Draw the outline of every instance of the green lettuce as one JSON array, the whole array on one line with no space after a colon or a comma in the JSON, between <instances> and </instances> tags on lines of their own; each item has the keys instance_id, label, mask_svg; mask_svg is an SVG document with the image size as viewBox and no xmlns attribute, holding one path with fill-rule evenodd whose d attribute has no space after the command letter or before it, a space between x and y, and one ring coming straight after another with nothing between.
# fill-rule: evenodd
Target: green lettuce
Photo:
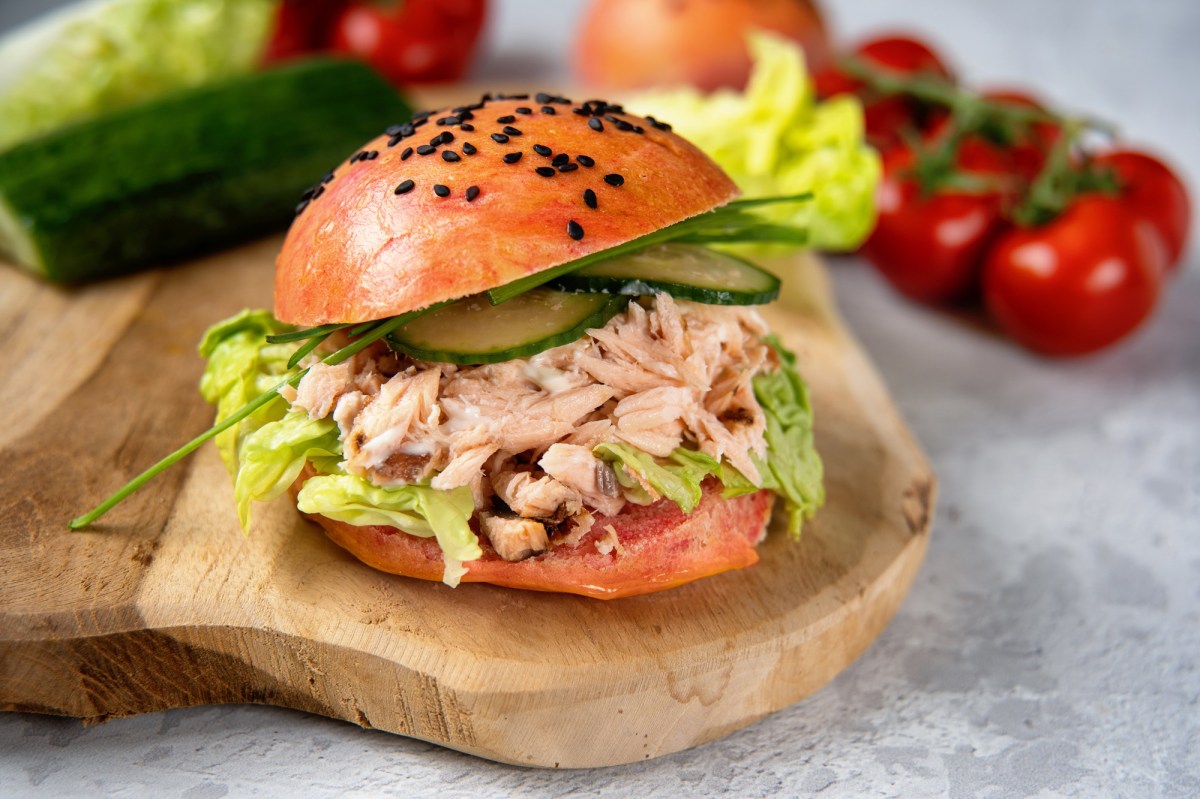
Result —
<instances>
[{"instance_id":1,"label":"green lettuce","mask_svg":"<svg viewBox=\"0 0 1200 799\"><path fill-rule=\"evenodd\" d=\"M422 537L435 537L446 559L448 578L452 578L455 562L475 560L483 556L476 535L470 529L469 522L475 510L471 490L465 486L446 491L419 485L379 487L358 476L341 474L314 476L306 481L297 498L297 506L302 512L318 514L356 526L383 525L398 527L410 534Z\"/></svg>"},{"instance_id":2,"label":"green lettuce","mask_svg":"<svg viewBox=\"0 0 1200 799\"><path fill-rule=\"evenodd\" d=\"M759 213L770 219L808 228L810 246L827 250L853 250L865 239L875 222L874 191L881 172L878 154L864 143L862 109L856 100L846 94L817 104L800 49L796 44L769 33L752 33L748 42L756 65L745 92L723 90L707 95L689 87L648 93L633 98L626 104L634 112L653 115L671 123L675 130L704 150L736 181L747 197L782 196L813 192L813 201L762 208Z\"/></svg>"},{"instance_id":3,"label":"green lettuce","mask_svg":"<svg viewBox=\"0 0 1200 799\"><path fill-rule=\"evenodd\" d=\"M754 391L766 417L767 458L763 461L751 452L751 457L760 474L759 482L755 483L734 467L699 451L679 447L667 458L657 458L626 444L602 443L592 450L596 456L612 464L628 500L646 505L655 499L642 482L677 504L686 513L692 512L701 500L703 480L714 475L723 485L723 496L729 498L765 489L773 491L784 499L790 534L798 537L804 521L812 516L824 502L823 465L813 441L813 418L807 386L795 369L796 357L772 337L769 341L781 360L779 370L754 377Z\"/></svg>"},{"instance_id":4,"label":"green lettuce","mask_svg":"<svg viewBox=\"0 0 1200 799\"><path fill-rule=\"evenodd\" d=\"M274 387L288 375L287 362L299 345L294 343L273 345L265 341L268 335L284 332L292 328L277 321L268 311L247 309L209 328L204 335L198 349L201 356L209 360L200 382L200 391L205 400L217 407L216 422L220 422L258 396ZM215 440L222 459L232 474L237 472L239 446L245 437L263 424L280 419L286 409L282 400L268 404L239 425L218 435Z\"/></svg>"},{"instance_id":5,"label":"green lettuce","mask_svg":"<svg viewBox=\"0 0 1200 799\"><path fill-rule=\"evenodd\" d=\"M337 426L331 419L310 419L306 411L290 411L279 420L266 423L246 436L239 449L234 492L240 521L244 529L248 529L252 501L270 501L283 493L299 476L306 462L313 460L326 471L340 469L342 449Z\"/></svg>"},{"instance_id":6,"label":"green lettuce","mask_svg":"<svg viewBox=\"0 0 1200 799\"><path fill-rule=\"evenodd\" d=\"M789 522L789 532L798 538L803 522L814 514L824 501L823 464L814 446L813 433L813 415L807 386L795 369L796 357L773 338L768 340L779 355L782 365L774 372L755 376L753 383L755 394L766 416L766 437L768 454L765 470L759 469L764 475L764 487L769 487L785 499Z\"/></svg>"},{"instance_id":7,"label":"green lettuce","mask_svg":"<svg viewBox=\"0 0 1200 799\"><path fill-rule=\"evenodd\" d=\"M260 59L268 37L277 3L273 0L101 0L60 11L6 36L0 43L0 149L59 127L167 94L172 91L251 71Z\"/></svg>"}]
</instances>

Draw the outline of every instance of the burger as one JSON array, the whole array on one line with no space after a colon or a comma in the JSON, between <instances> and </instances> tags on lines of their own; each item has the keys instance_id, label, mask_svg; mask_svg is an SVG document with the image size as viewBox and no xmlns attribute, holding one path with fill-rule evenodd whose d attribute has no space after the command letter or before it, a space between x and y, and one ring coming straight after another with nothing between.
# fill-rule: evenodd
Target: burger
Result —
<instances>
[{"instance_id":1,"label":"burger","mask_svg":"<svg viewBox=\"0 0 1200 799\"><path fill-rule=\"evenodd\" d=\"M385 572L455 585L466 581L611 599L652 592L754 563L775 505L794 535L823 501L821 462L813 447L811 405L793 356L776 340L754 307L778 296L778 278L723 247L741 242L802 241L804 231L763 221L720 168L663 122L626 113L621 105L544 94L496 96L440 112L424 112L381 133L304 194L276 262L274 311L244 311L210 329L200 347L208 362L200 390L217 408L216 444L232 474L240 518L248 525L251 504L291 492L299 510L360 561Z\"/></svg>"}]
</instances>

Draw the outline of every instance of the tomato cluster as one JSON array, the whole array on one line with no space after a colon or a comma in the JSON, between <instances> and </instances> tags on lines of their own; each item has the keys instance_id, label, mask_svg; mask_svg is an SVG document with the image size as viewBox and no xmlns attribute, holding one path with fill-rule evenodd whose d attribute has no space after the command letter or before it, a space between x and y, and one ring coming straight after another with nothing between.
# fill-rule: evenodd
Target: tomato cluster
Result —
<instances>
[{"instance_id":1,"label":"tomato cluster","mask_svg":"<svg viewBox=\"0 0 1200 799\"><path fill-rule=\"evenodd\" d=\"M1079 355L1105 348L1130 334L1153 310L1163 285L1183 254L1191 218L1188 191L1173 171L1153 156L1124 148L1096 155L1078 144L1086 124L1053 114L1028 94L1011 91L968 92L955 84L953 73L930 46L911 37L889 36L863 43L836 66L815 76L817 91L823 97L851 91L863 100L867 139L882 152L884 172L877 194L878 222L861 252L900 293L921 302L940 305L980 302L999 327L1027 348L1049 355Z\"/></svg>"},{"instance_id":2,"label":"tomato cluster","mask_svg":"<svg viewBox=\"0 0 1200 799\"><path fill-rule=\"evenodd\" d=\"M394 0L390 2L350 0L284 0L280 5L274 32L267 51L267 61L276 61L319 52L332 52L361 58L394 84L452 81L462 77L478 39L486 14L486 0Z\"/></svg>"}]
</instances>

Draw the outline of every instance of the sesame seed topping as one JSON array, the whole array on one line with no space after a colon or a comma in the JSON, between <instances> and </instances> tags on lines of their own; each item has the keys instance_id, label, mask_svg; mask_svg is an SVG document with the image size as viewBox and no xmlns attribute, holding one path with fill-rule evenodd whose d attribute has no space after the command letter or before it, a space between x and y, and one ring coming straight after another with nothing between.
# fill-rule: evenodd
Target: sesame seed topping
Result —
<instances>
[{"instance_id":1,"label":"sesame seed topping","mask_svg":"<svg viewBox=\"0 0 1200 799\"><path fill-rule=\"evenodd\" d=\"M420 111L413 114L412 117L413 124L416 124L419 120L424 120L431 116L433 112L426 110L424 111Z\"/></svg>"},{"instance_id":2,"label":"sesame seed topping","mask_svg":"<svg viewBox=\"0 0 1200 799\"><path fill-rule=\"evenodd\" d=\"M600 132L604 130L604 126L602 121L599 118L593 117L588 120L588 124L591 129L595 131Z\"/></svg>"},{"instance_id":3,"label":"sesame seed topping","mask_svg":"<svg viewBox=\"0 0 1200 799\"><path fill-rule=\"evenodd\" d=\"M537 167L535 170L538 175L545 177L553 177L556 173L555 169L551 167L541 166L543 167Z\"/></svg>"},{"instance_id":4,"label":"sesame seed topping","mask_svg":"<svg viewBox=\"0 0 1200 799\"><path fill-rule=\"evenodd\" d=\"M401 135L393 135L388 141L387 145L389 148L395 146L402 141L405 137Z\"/></svg>"},{"instance_id":5,"label":"sesame seed topping","mask_svg":"<svg viewBox=\"0 0 1200 799\"><path fill-rule=\"evenodd\" d=\"M422 156L432 154L437 149L431 145L420 145L416 150L417 154L422 155Z\"/></svg>"},{"instance_id":6,"label":"sesame seed topping","mask_svg":"<svg viewBox=\"0 0 1200 799\"><path fill-rule=\"evenodd\" d=\"M522 135L522 131L514 127L510 126L506 126L502 129L505 134L507 134L510 136L518 136Z\"/></svg>"},{"instance_id":7,"label":"sesame seed topping","mask_svg":"<svg viewBox=\"0 0 1200 799\"><path fill-rule=\"evenodd\" d=\"M397 195L402 195L411 191L415 186L415 182L411 178L400 183L396 188L394 192Z\"/></svg>"},{"instance_id":8,"label":"sesame seed topping","mask_svg":"<svg viewBox=\"0 0 1200 799\"><path fill-rule=\"evenodd\" d=\"M405 125L397 124L393 124L385 129L384 134L390 137L400 135Z\"/></svg>"},{"instance_id":9,"label":"sesame seed topping","mask_svg":"<svg viewBox=\"0 0 1200 799\"><path fill-rule=\"evenodd\" d=\"M576 161L582 166L589 168L593 167L595 163L594 159L586 155L576 155Z\"/></svg>"},{"instance_id":10,"label":"sesame seed topping","mask_svg":"<svg viewBox=\"0 0 1200 799\"><path fill-rule=\"evenodd\" d=\"M582 239L584 235L584 231L581 225L574 220L570 220L567 225L567 231L569 236L573 239L578 241Z\"/></svg>"},{"instance_id":11,"label":"sesame seed topping","mask_svg":"<svg viewBox=\"0 0 1200 799\"><path fill-rule=\"evenodd\" d=\"M325 185L318 185L312 195L312 200L314 200L321 196L325 191Z\"/></svg>"},{"instance_id":12,"label":"sesame seed topping","mask_svg":"<svg viewBox=\"0 0 1200 799\"><path fill-rule=\"evenodd\" d=\"M466 155L473 155L477 152L477 148L469 142L465 142L462 147L462 152Z\"/></svg>"},{"instance_id":13,"label":"sesame seed topping","mask_svg":"<svg viewBox=\"0 0 1200 799\"><path fill-rule=\"evenodd\" d=\"M625 132L633 131L634 127L631 123L624 120L616 119L614 123L618 130Z\"/></svg>"},{"instance_id":14,"label":"sesame seed topping","mask_svg":"<svg viewBox=\"0 0 1200 799\"><path fill-rule=\"evenodd\" d=\"M522 152L511 152L513 153L508 153L503 156L503 161L508 164L513 164L518 162L521 158L523 154Z\"/></svg>"},{"instance_id":15,"label":"sesame seed topping","mask_svg":"<svg viewBox=\"0 0 1200 799\"><path fill-rule=\"evenodd\" d=\"M552 98L550 94L544 92L540 92L535 95L535 99L537 103L542 104L551 102Z\"/></svg>"},{"instance_id":16,"label":"sesame seed topping","mask_svg":"<svg viewBox=\"0 0 1200 799\"><path fill-rule=\"evenodd\" d=\"M499 133L491 133L491 139L496 142L501 144L509 142L509 137L503 134Z\"/></svg>"},{"instance_id":17,"label":"sesame seed topping","mask_svg":"<svg viewBox=\"0 0 1200 799\"><path fill-rule=\"evenodd\" d=\"M302 199L295 207L295 214L298 215L302 213L307 208L311 201L307 199Z\"/></svg>"},{"instance_id":18,"label":"sesame seed topping","mask_svg":"<svg viewBox=\"0 0 1200 799\"><path fill-rule=\"evenodd\" d=\"M450 188L444 185L440 184L436 184L433 188L434 193L439 197L448 197L451 193Z\"/></svg>"},{"instance_id":19,"label":"sesame seed topping","mask_svg":"<svg viewBox=\"0 0 1200 799\"><path fill-rule=\"evenodd\" d=\"M553 152L551 148L541 144L535 144L533 147L534 152L542 156L550 156Z\"/></svg>"},{"instance_id":20,"label":"sesame seed topping","mask_svg":"<svg viewBox=\"0 0 1200 799\"><path fill-rule=\"evenodd\" d=\"M411 124L413 125L414 129L428 123L428 116L419 118L415 118Z\"/></svg>"},{"instance_id":21,"label":"sesame seed topping","mask_svg":"<svg viewBox=\"0 0 1200 799\"><path fill-rule=\"evenodd\" d=\"M459 154L451 150L443 150L441 154L444 161L451 162L458 162L462 159Z\"/></svg>"},{"instance_id":22,"label":"sesame seed topping","mask_svg":"<svg viewBox=\"0 0 1200 799\"><path fill-rule=\"evenodd\" d=\"M480 190L478 186L470 186L466 191L465 197L468 202L472 202L479 196Z\"/></svg>"},{"instance_id":23,"label":"sesame seed topping","mask_svg":"<svg viewBox=\"0 0 1200 799\"><path fill-rule=\"evenodd\" d=\"M496 118L496 122L502 124L507 124L515 122L516 120L515 116L511 115L507 115Z\"/></svg>"},{"instance_id":24,"label":"sesame seed topping","mask_svg":"<svg viewBox=\"0 0 1200 799\"><path fill-rule=\"evenodd\" d=\"M522 106L515 109L515 113L523 115L528 115L532 114L532 108Z\"/></svg>"},{"instance_id":25,"label":"sesame seed topping","mask_svg":"<svg viewBox=\"0 0 1200 799\"><path fill-rule=\"evenodd\" d=\"M463 107L454 109L454 111L459 117L463 121L474 119L474 115L469 107Z\"/></svg>"},{"instance_id":26,"label":"sesame seed topping","mask_svg":"<svg viewBox=\"0 0 1200 799\"><path fill-rule=\"evenodd\" d=\"M567 163L569 158L568 154L564 153L560 153L553 158L551 162L552 165L557 167Z\"/></svg>"},{"instance_id":27,"label":"sesame seed topping","mask_svg":"<svg viewBox=\"0 0 1200 799\"><path fill-rule=\"evenodd\" d=\"M462 120L456 116L448 116L437 119L437 125L442 126L447 126L460 124Z\"/></svg>"},{"instance_id":28,"label":"sesame seed topping","mask_svg":"<svg viewBox=\"0 0 1200 799\"><path fill-rule=\"evenodd\" d=\"M587 206L592 209L597 209L597 197L594 191L589 188L584 191L583 196L584 201Z\"/></svg>"},{"instance_id":29,"label":"sesame seed topping","mask_svg":"<svg viewBox=\"0 0 1200 799\"><path fill-rule=\"evenodd\" d=\"M376 160L380 153L376 150L369 150L364 155L364 160Z\"/></svg>"},{"instance_id":30,"label":"sesame seed topping","mask_svg":"<svg viewBox=\"0 0 1200 799\"><path fill-rule=\"evenodd\" d=\"M623 186L625 178L621 175L616 173L611 173L604 176L604 181L608 184L615 187Z\"/></svg>"},{"instance_id":31,"label":"sesame seed topping","mask_svg":"<svg viewBox=\"0 0 1200 799\"><path fill-rule=\"evenodd\" d=\"M444 131L430 140L429 144L433 146L437 146L450 143L454 141L454 135L448 131Z\"/></svg>"},{"instance_id":32,"label":"sesame seed topping","mask_svg":"<svg viewBox=\"0 0 1200 799\"><path fill-rule=\"evenodd\" d=\"M463 123L459 125L460 130L467 132L473 132L475 129L473 125L467 123Z\"/></svg>"},{"instance_id":33,"label":"sesame seed topping","mask_svg":"<svg viewBox=\"0 0 1200 799\"><path fill-rule=\"evenodd\" d=\"M526 100L530 97L528 93L524 93L520 94L510 94L506 95L502 94L497 94L496 99L503 100Z\"/></svg>"},{"instance_id":34,"label":"sesame seed topping","mask_svg":"<svg viewBox=\"0 0 1200 799\"><path fill-rule=\"evenodd\" d=\"M540 109L544 114L549 115L556 115L556 110L553 106L545 105Z\"/></svg>"},{"instance_id":35,"label":"sesame seed topping","mask_svg":"<svg viewBox=\"0 0 1200 799\"><path fill-rule=\"evenodd\" d=\"M322 184L327 184L333 180L335 176L334 170L329 170L323 177L321 181Z\"/></svg>"},{"instance_id":36,"label":"sesame seed topping","mask_svg":"<svg viewBox=\"0 0 1200 799\"><path fill-rule=\"evenodd\" d=\"M412 147L406 147L401 154L401 160L407 160L414 152Z\"/></svg>"},{"instance_id":37,"label":"sesame seed topping","mask_svg":"<svg viewBox=\"0 0 1200 799\"><path fill-rule=\"evenodd\" d=\"M558 165L557 166L559 173L566 173L574 171L579 168L577 164L566 163Z\"/></svg>"},{"instance_id":38,"label":"sesame seed topping","mask_svg":"<svg viewBox=\"0 0 1200 799\"><path fill-rule=\"evenodd\" d=\"M668 131L672 131L672 126L669 124L658 120L652 116L647 116L646 118L654 128L661 130Z\"/></svg>"}]
</instances>

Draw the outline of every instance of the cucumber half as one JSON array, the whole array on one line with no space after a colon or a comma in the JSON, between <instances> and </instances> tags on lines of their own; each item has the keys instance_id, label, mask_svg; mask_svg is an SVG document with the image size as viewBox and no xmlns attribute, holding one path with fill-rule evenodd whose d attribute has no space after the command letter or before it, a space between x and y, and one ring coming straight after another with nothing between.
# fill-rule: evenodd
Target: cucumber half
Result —
<instances>
[{"instance_id":1,"label":"cucumber half","mask_svg":"<svg viewBox=\"0 0 1200 799\"><path fill-rule=\"evenodd\" d=\"M402 326L387 336L387 342L394 349L420 360L466 365L495 363L533 355L547 349L576 341L589 329L601 327L627 305L628 298L597 294L568 293L545 289L534 289L499 305L492 305L484 294L467 297L431 311Z\"/></svg>"},{"instance_id":2,"label":"cucumber half","mask_svg":"<svg viewBox=\"0 0 1200 799\"><path fill-rule=\"evenodd\" d=\"M675 297L708 304L727 305L751 305L771 302L779 296L780 281L777 277L743 259L698 245L670 243L651 246L628 255L611 259L559 277L551 284L556 288L566 291L626 295L640 295L665 292Z\"/></svg>"}]
</instances>

